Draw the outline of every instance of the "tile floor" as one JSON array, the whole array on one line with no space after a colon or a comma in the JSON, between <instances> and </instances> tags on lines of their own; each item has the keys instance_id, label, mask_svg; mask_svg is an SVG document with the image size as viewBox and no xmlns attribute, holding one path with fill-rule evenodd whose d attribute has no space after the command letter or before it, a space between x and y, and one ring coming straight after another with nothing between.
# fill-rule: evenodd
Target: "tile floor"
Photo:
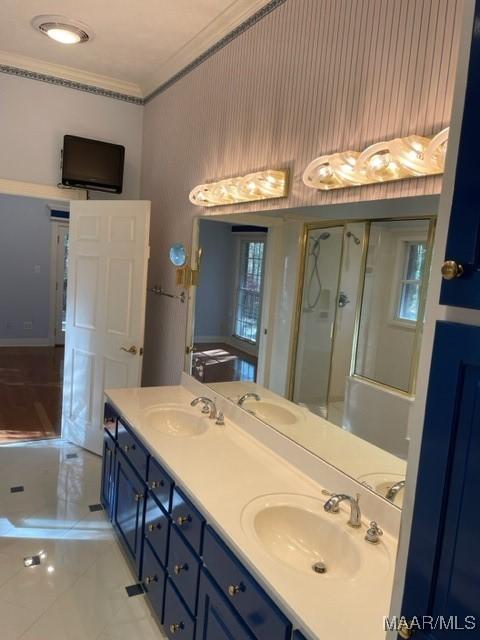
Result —
<instances>
[{"instance_id":1,"label":"tile floor","mask_svg":"<svg viewBox=\"0 0 480 640\"><path fill-rule=\"evenodd\" d=\"M103 511L90 513L89 505L99 503L101 459L58 439L39 442L0 446L0 639L8 640L160 640L164 638L152 616L143 596L128 597L124 587L135 583L135 579L118 546L112 529ZM41 553L42 561L39 566L24 567L24 557ZM10 488L23 485L24 491L11 493ZM78 457L67 457L75 452Z\"/></svg>"}]
</instances>

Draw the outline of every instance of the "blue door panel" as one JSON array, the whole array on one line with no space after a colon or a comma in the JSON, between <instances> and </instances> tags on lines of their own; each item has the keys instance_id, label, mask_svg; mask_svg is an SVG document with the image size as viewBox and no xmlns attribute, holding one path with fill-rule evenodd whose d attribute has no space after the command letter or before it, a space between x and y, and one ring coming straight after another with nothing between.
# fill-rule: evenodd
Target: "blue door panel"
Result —
<instances>
[{"instance_id":1,"label":"blue door panel","mask_svg":"<svg viewBox=\"0 0 480 640\"><path fill-rule=\"evenodd\" d=\"M480 513L477 507L478 493L480 486L480 327L444 322L439 322L437 326L433 353L414 513L407 569L402 615L409 619L430 616L434 618L456 616L457 623L451 628L418 631L414 637L433 640L472 637L472 632L461 630L467 616L475 616L480 622L480 556L476 551L480 538Z\"/></svg>"},{"instance_id":2,"label":"blue door panel","mask_svg":"<svg viewBox=\"0 0 480 640\"><path fill-rule=\"evenodd\" d=\"M165 592L166 575L156 556L153 552L148 542L144 542L143 559L142 582L143 586L151 605L155 612L160 623L163 624L163 619Z\"/></svg>"},{"instance_id":3,"label":"blue door panel","mask_svg":"<svg viewBox=\"0 0 480 640\"><path fill-rule=\"evenodd\" d=\"M440 302L447 305L480 309L480 210L478 203L480 194L478 174L478 151L480 147L480 84L478 80L480 68L480 30L475 28L472 36L467 88L464 109L451 214L446 251L446 259L460 263L464 269L464 274L457 279L442 282ZM476 1L475 20L477 25L480 15L480 2Z\"/></svg>"},{"instance_id":4,"label":"blue door panel","mask_svg":"<svg viewBox=\"0 0 480 640\"><path fill-rule=\"evenodd\" d=\"M114 523L120 535L125 548L136 568L138 576L141 572L141 559L144 510L144 485L123 455L119 451L116 457L116 485L114 519Z\"/></svg>"},{"instance_id":5,"label":"blue door panel","mask_svg":"<svg viewBox=\"0 0 480 640\"><path fill-rule=\"evenodd\" d=\"M206 572L202 571L200 583L198 607L197 627L197 631L195 640L255 640L255 638L243 624L230 604L208 576Z\"/></svg>"}]
</instances>

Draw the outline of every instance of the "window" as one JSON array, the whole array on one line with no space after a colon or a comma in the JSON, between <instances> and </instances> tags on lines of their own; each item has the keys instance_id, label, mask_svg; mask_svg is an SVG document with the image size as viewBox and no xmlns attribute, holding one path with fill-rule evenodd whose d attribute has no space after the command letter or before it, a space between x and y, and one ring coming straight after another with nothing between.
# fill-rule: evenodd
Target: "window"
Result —
<instances>
[{"instance_id":1,"label":"window","mask_svg":"<svg viewBox=\"0 0 480 640\"><path fill-rule=\"evenodd\" d=\"M234 335L249 342L256 343L261 310L261 302L264 256L265 250L265 240L250 240L242 239L240 243L240 252L238 278L238 292L236 301Z\"/></svg>"},{"instance_id":2,"label":"window","mask_svg":"<svg viewBox=\"0 0 480 640\"><path fill-rule=\"evenodd\" d=\"M401 272L401 276L398 299L395 316L395 320L414 324L417 320L420 300L421 283L424 269L426 254L426 243L419 241L405 241L403 255L403 268Z\"/></svg>"}]
</instances>

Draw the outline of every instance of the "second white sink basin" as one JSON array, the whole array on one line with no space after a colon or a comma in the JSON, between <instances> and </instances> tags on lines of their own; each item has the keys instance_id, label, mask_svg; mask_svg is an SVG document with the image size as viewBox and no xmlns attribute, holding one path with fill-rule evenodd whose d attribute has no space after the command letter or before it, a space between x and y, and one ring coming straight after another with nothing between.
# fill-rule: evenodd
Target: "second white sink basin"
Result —
<instances>
[{"instance_id":1,"label":"second white sink basin","mask_svg":"<svg viewBox=\"0 0 480 640\"><path fill-rule=\"evenodd\" d=\"M147 411L145 417L145 425L168 435L176 437L193 437L198 436L206 432L209 426L209 419L198 412L181 406L174 406L168 406L156 407Z\"/></svg>"},{"instance_id":2,"label":"second white sink basin","mask_svg":"<svg viewBox=\"0 0 480 640\"><path fill-rule=\"evenodd\" d=\"M259 418L276 425L289 425L297 422L297 416L287 408L279 404L262 400L258 401L246 401L243 406L246 409L251 412Z\"/></svg>"},{"instance_id":3,"label":"second white sink basin","mask_svg":"<svg viewBox=\"0 0 480 640\"><path fill-rule=\"evenodd\" d=\"M314 567L320 563L326 569L317 579L341 578L354 580L361 570L364 558L361 545L370 546L364 541L365 529L352 529L347 526L347 515L343 510L338 514L333 515L324 512L323 507L324 502L311 497L291 494L273 494L255 499L244 508L242 515L242 526L246 534L257 542L267 553L298 571L308 573L311 577L316 572ZM380 552L385 562L388 557ZM388 561L384 568L388 569Z\"/></svg>"}]
</instances>

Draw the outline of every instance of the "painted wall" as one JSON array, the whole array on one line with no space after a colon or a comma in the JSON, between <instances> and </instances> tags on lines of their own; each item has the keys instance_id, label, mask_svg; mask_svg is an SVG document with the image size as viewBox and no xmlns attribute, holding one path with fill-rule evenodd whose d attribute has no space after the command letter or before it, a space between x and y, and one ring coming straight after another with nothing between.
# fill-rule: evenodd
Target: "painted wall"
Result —
<instances>
[{"instance_id":1,"label":"painted wall","mask_svg":"<svg viewBox=\"0 0 480 640\"><path fill-rule=\"evenodd\" d=\"M168 266L168 246L173 242L191 242L192 218L202 212L188 202L188 192L199 183L269 167L289 167L292 180L288 199L241 206L242 210L249 211L438 193L442 179L434 177L320 193L303 186L301 175L308 162L318 155L345 149L361 149L373 142L411 133L432 134L449 123L458 47L460 0L423 0L419 2L383 2L379 0L359 0L353 4L345 0L289 0L145 106L144 118L142 197L152 200L152 257L150 267L150 283L161 278L165 287L174 285L174 272ZM145 384L165 384L178 382L183 363L186 316L186 306L163 302L147 308L147 332L144 378ZM222 214L241 210L237 207L222 207Z\"/></svg>"},{"instance_id":2,"label":"painted wall","mask_svg":"<svg viewBox=\"0 0 480 640\"><path fill-rule=\"evenodd\" d=\"M201 221L199 235L199 246L203 249L200 285L197 290L195 313L195 341L201 341L206 338L218 338L224 336L232 336L232 306L234 294L233 290L235 259L235 238L230 224L208 221Z\"/></svg>"},{"instance_id":3,"label":"painted wall","mask_svg":"<svg viewBox=\"0 0 480 640\"><path fill-rule=\"evenodd\" d=\"M51 230L50 213L44 201L31 198L0 195L0 344L14 342L16 338L22 341L49 340L49 317ZM32 322L32 329L24 329L24 321Z\"/></svg>"},{"instance_id":4,"label":"painted wall","mask_svg":"<svg viewBox=\"0 0 480 640\"><path fill-rule=\"evenodd\" d=\"M56 185L61 180L60 163L60 153L63 143L63 135L67 133L122 144L126 147L124 190L122 197L134 199L139 197L140 181L143 108L126 102L28 79L0 74L0 138L2 147L0 155L0 178L52 185ZM92 197L99 197L98 192L91 192Z\"/></svg>"}]
</instances>

